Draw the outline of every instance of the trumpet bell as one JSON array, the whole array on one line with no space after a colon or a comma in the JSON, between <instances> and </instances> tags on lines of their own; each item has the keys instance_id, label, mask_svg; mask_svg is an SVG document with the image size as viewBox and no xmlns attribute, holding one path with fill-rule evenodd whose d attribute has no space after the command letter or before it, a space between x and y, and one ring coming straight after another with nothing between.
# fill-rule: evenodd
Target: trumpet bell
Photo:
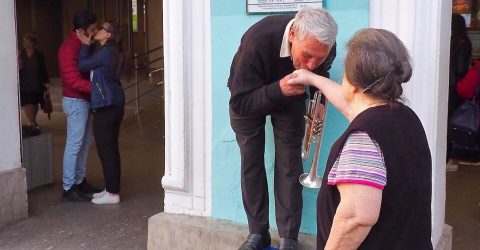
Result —
<instances>
[{"instance_id":1,"label":"trumpet bell","mask_svg":"<svg viewBox=\"0 0 480 250\"><path fill-rule=\"evenodd\" d=\"M322 180L322 178L321 178L315 174L316 175L312 175L308 173L302 173L304 174L300 175L299 180L302 185L308 188L320 188Z\"/></svg>"}]
</instances>

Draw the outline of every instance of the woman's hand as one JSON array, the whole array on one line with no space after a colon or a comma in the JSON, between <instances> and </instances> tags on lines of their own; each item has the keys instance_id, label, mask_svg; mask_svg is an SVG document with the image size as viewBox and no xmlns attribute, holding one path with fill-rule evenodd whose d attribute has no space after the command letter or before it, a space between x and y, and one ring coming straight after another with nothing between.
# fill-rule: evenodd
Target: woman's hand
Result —
<instances>
[{"instance_id":1,"label":"woman's hand","mask_svg":"<svg viewBox=\"0 0 480 250\"><path fill-rule=\"evenodd\" d=\"M351 115L352 114L350 104L346 102L341 85L336 83L328 78L321 76L304 69L300 69L295 71L291 74L287 76L288 78L287 85L298 87L299 86L303 87L308 85L313 86L318 89L324 94L331 104L332 104L350 120L353 119Z\"/></svg>"},{"instance_id":2,"label":"woman's hand","mask_svg":"<svg viewBox=\"0 0 480 250\"><path fill-rule=\"evenodd\" d=\"M77 37L81 42L83 44L87 45L91 45L93 41L92 40L92 34L91 34L87 37L84 32L80 31L77 31L76 33Z\"/></svg>"},{"instance_id":3,"label":"woman's hand","mask_svg":"<svg viewBox=\"0 0 480 250\"><path fill-rule=\"evenodd\" d=\"M291 74L289 76L288 84L291 85L312 85L313 79L317 75L307 70L303 69L300 69L295 71Z\"/></svg>"}]
</instances>

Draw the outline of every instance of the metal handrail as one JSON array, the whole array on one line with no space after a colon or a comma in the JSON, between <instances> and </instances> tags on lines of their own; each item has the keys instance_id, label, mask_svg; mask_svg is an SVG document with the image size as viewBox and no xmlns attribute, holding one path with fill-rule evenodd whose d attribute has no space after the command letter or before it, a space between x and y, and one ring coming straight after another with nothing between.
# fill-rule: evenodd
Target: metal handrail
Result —
<instances>
[{"instance_id":1,"label":"metal handrail","mask_svg":"<svg viewBox=\"0 0 480 250\"><path fill-rule=\"evenodd\" d=\"M142 97L151 92L154 90L156 90L156 86L152 88L139 95L139 97ZM133 99L125 103L126 105L131 103L135 101L135 99Z\"/></svg>"},{"instance_id":2,"label":"metal handrail","mask_svg":"<svg viewBox=\"0 0 480 250\"><path fill-rule=\"evenodd\" d=\"M158 58L147 62L138 64L136 68L134 69L137 70L144 68L140 66L149 66L149 65L161 60L165 58L163 56Z\"/></svg>"},{"instance_id":3,"label":"metal handrail","mask_svg":"<svg viewBox=\"0 0 480 250\"><path fill-rule=\"evenodd\" d=\"M144 52L138 53L134 53L133 59L143 56L145 56L153 52L158 50L163 49L163 45L156 47L152 49L148 50Z\"/></svg>"},{"instance_id":4,"label":"metal handrail","mask_svg":"<svg viewBox=\"0 0 480 250\"><path fill-rule=\"evenodd\" d=\"M152 78L152 73L158 71L158 69L153 70L148 73L148 78L139 79L139 70L163 59L163 56L153 59L143 63L139 63L138 60L141 57L146 57L150 55L150 53L163 49L163 45L158 47L154 48L141 53L134 53L133 58L134 62L134 66L135 82L123 88L125 90L135 86L135 98L126 102L126 105L135 101L136 103L136 113L138 114L140 110L140 97L142 97L156 89L162 83L153 84L154 87L145 92L141 94L139 92L139 84L144 81L148 79L151 84Z\"/></svg>"},{"instance_id":5,"label":"metal handrail","mask_svg":"<svg viewBox=\"0 0 480 250\"><path fill-rule=\"evenodd\" d=\"M164 84L164 80L158 81L160 82L153 83L153 73L155 73L161 71L163 72L164 70L164 68L157 68L159 69L155 69L149 72L148 77L150 86L151 85L162 85Z\"/></svg>"},{"instance_id":6,"label":"metal handrail","mask_svg":"<svg viewBox=\"0 0 480 250\"><path fill-rule=\"evenodd\" d=\"M134 83L124 86L123 89L124 91L130 88L135 86L137 84L135 81ZM148 78L144 78L140 80L139 79L138 83L141 83L147 80L148 80Z\"/></svg>"}]
</instances>

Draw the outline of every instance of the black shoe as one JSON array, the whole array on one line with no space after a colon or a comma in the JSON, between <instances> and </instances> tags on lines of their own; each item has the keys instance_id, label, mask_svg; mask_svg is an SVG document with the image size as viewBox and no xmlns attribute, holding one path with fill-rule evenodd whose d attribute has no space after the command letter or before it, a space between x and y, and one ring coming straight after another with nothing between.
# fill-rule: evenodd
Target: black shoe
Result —
<instances>
[{"instance_id":1,"label":"black shoe","mask_svg":"<svg viewBox=\"0 0 480 250\"><path fill-rule=\"evenodd\" d=\"M77 189L79 188L74 185L67 191L64 190L62 196L62 200L64 201L83 202L87 202L91 201L91 198L88 197Z\"/></svg>"},{"instance_id":2,"label":"black shoe","mask_svg":"<svg viewBox=\"0 0 480 250\"><path fill-rule=\"evenodd\" d=\"M41 133L40 129L35 129L37 128L32 125L22 125L22 136L25 137L30 137L40 135Z\"/></svg>"},{"instance_id":3,"label":"black shoe","mask_svg":"<svg viewBox=\"0 0 480 250\"><path fill-rule=\"evenodd\" d=\"M294 239L284 238L280 238L279 250L298 250L298 241Z\"/></svg>"},{"instance_id":4,"label":"black shoe","mask_svg":"<svg viewBox=\"0 0 480 250\"><path fill-rule=\"evenodd\" d=\"M77 186L79 190L79 191L86 195L90 197L93 196L94 193L98 193L103 191L102 189L98 188L95 187L91 185L84 179L83 182L75 186Z\"/></svg>"},{"instance_id":5,"label":"black shoe","mask_svg":"<svg viewBox=\"0 0 480 250\"><path fill-rule=\"evenodd\" d=\"M242 244L238 250L262 250L265 248L270 247L271 243L271 237L268 231L266 233L260 234L249 234L246 241Z\"/></svg>"},{"instance_id":6,"label":"black shoe","mask_svg":"<svg viewBox=\"0 0 480 250\"><path fill-rule=\"evenodd\" d=\"M36 123L32 124L33 129L36 130L41 131L41 130L40 126Z\"/></svg>"}]
</instances>

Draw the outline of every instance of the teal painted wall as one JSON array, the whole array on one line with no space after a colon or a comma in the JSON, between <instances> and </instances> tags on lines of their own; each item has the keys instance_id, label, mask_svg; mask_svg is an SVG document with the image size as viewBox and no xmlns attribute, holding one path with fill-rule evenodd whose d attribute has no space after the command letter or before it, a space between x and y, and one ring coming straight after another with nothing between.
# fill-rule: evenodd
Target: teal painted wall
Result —
<instances>
[{"instance_id":1,"label":"teal painted wall","mask_svg":"<svg viewBox=\"0 0 480 250\"><path fill-rule=\"evenodd\" d=\"M213 131L212 142L213 147L212 160L212 218L227 220L243 224L248 223L243 208L240 185L240 156L234 133L230 127L228 109L228 102L230 95L226 83L228 78L231 61L239 45L240 39L244 32L253 24L266 15L246 15L245 10L246 1L211 0L212 42L212 89L213 93L212 108L213 115L212 127ZM340 82L342 78L345 53L345 45L349 38L359 29L368 27L369 11L369 0L325 0L324 6L332 15L338 23L339 31L337 39L337 57L330 72L333 80ZM336 110L329 106L319 162L319 173L323 173L326 160L330 147L344 130L348 124L347 120ZM316 234L316 198L319 190L303 188L304 205L301 232ZM273 166L274 158L273 135L271 125L267 121L266 134L266 142L265 165L267 170L270 195L270 225L276 229L273 194ZM309 164L305 163L305 168L309 168Z\"/></svg>"}]
</instances>

